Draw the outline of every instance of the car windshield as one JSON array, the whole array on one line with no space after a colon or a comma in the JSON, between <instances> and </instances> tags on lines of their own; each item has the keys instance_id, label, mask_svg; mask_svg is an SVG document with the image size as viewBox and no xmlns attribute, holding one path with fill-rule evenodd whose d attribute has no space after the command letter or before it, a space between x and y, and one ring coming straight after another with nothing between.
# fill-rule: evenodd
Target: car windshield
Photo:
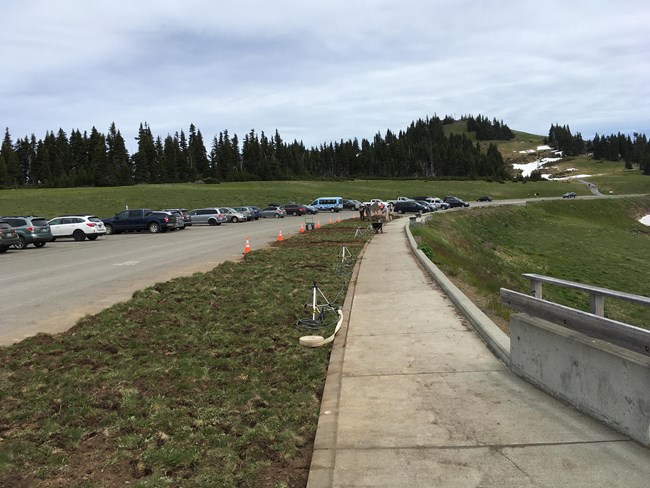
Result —
<instances>
[{"instance_id":1,"label":"car windshield","mask_svg":"<svg viewBox=\"0 0 650 488\"><path fill-rule=\"evenodd\" d=\"M32 225L39 227L43 227L48 225L48 222L44 219L42 219L38 218L40 219L33 219L32 221Z\"/></svg>"}]
</instances>

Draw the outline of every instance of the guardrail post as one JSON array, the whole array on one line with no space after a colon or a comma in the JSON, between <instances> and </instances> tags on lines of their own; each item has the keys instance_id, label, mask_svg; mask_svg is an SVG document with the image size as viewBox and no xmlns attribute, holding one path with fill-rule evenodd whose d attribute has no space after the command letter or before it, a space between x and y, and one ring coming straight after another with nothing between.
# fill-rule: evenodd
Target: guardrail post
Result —
<instances>
[{"instance_id":1,"label":"guardrail post","mask_svg":"<svg viewBox=\"0 0 650 488\"><path fill-rule=\"evenodd\" d=\"M542 282L532 277L530 277L530 294L535 297L539 299L542 299Z\"/></svg>"},{"instance_id":2,"label":"guardrail post","mask_svg":"<svg viewBox=\"0 0 650 488\"><path fill-rule=\"evenodd\" d=\"M599 294L591 293L590 296L590 313L600 316L604 316L604 296Z\"/></svg>"}]
</instances>

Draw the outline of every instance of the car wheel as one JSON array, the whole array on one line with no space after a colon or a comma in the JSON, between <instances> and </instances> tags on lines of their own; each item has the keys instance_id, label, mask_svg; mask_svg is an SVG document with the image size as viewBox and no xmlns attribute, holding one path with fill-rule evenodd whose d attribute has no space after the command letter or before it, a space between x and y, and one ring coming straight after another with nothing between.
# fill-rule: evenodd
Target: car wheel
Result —
<instances>
[{"instance_id":1,"label":"car wheel","mask_svg":"<svg viewBox=\"0 0 650 488\"><path fill-rule=\"evenodd\" d=\"M208 221L208 225L213 226L214 226L218 225L218 221L215 219L209 219Z\"/></svg>"},{"instance_id":2,"label":"car wheel","mask_svg":"<svg viewBox=\"0 0 650 488\"><path fill-rule=\"evenodd\" d=\"M156 222L151 222L148 227L149 232L152 233L158 233L160 230L160 225Z\"/></svg>"},{"instance_id":3,"label":"car wheel","mask_svg":"<svg viewBox=\"0 0 650 488\"><path fill-rule=\"evenodd\" d=\"M334 213L335 211L334 207L333 209L332 207L330 210L331 213Z\"/></svg>"},{"instance_id":4,"label":"car wheel","mask_svg":"<svg viewBox=\"0 0 650 488\"><path fill-rule=\"evenodd\" d=\"M399 214L403 214L405 212L401 209L400 209L396 212Z\"/></svg>"},{"instance_id":5,"label":"car wheel","mask_svg":"<svg viewBox=\"0 0 650 488\"><path fill-rule=\"evenodd\" d=\"M232 217L231 222L232 223L238 223L239 221L240 220L236 217Z\"/></svg>"},{"instance_id":6,"label":"car wheel","mask_svg":"<svg viewBox=\"0 0 650 488\"><path fill-rule=\"evenodd\" d=\"M295 210L294 212L292 212L293 217L294 216L298 216L298 214Z\"/></svg>"},{"instance_id":7,"label":"car wheel","mask_svg":"<svg viewBox=\"0 0 650 488\"><path fill-rule=\"evenodd\" d=\"M85 238L85 233L82 231L78 229L73 232L73 237L75 241L83 241Z\"/></svg>"},{"instance_id":8,"label":"car wheel","mask_svg":"<svg viewBox=\"0 0 650 488\"><path fill-rule=\"evenodd\" d=\"M280 217L280 215L276 213L274 214L274 218L276 218L276 219Z\"/></svg>"},{"instance_id":9,"label":"car wheel","mask_svg":"<svg viewBox=\"0 0 650 488\"><path fill-rule=\"evenodd\" d=\"M13 246L16 248L19 249L24 249L26 248L28 244L26 240L23 236L19 236L19 242Z\"/></svg>"},{"instance_id":10,"label":"car wheel","mask_svg":"<svg viewBox=\"0 0 650 488\"><path fill-rule=\"evenodd\" d=\"M113 234L114 232L113 227L111 225L107 224L105 224L106 234L109 235Z\"/></svg>"},{"instance_id":11,"label":"car wheel","mask_svg":"<svg viewBox=\"0 0 650 488\"><path fill-rule=\"evenodd\" d=\"M0 247L0 253L3 253L7 251L8 247L4 246L2 247Z\"/></svg>"},{"instance_id":12,"label":"car wheel","mask_svg":"<svg viewBox=\"0 0 650 488\"><path fill-rule=\"evenodd\" d=\"M34 245L35 247L40 248L44 247L46 243L44 242L35 242Z\"/></svg>"},{"instance_id":13,"label":"car wheel","mask_svg":"<svg viewBox=\"0 0 650 488\"><path fill-rule=\"evenodd\" d=\"M98 237L98 235L90 235L86 237L88 238L88 239L92 241L96 240Z\"/></svg>"}]
</instances>

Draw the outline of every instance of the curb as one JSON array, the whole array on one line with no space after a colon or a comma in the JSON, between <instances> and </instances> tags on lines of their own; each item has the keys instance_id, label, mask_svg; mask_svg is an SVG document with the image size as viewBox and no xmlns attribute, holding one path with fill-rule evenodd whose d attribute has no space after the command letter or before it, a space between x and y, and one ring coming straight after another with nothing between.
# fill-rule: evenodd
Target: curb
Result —
<instances>
[{"instance_id":1,"label":"curb","mask_svg":"<svg viewBox=\"0 0 650 488\"><path fill-rule=\"evenodd\" d=\"M333 342L322 399L307 483L307 488L331 488L333 481L333 476L336 454L336 439L338 423L339 405L341 389L342 370L348 329L358 274L365 251L372 239L372 235L358 254L352 273L343 306L343 322L340 330Z\"/></svg>"}]
</instances>

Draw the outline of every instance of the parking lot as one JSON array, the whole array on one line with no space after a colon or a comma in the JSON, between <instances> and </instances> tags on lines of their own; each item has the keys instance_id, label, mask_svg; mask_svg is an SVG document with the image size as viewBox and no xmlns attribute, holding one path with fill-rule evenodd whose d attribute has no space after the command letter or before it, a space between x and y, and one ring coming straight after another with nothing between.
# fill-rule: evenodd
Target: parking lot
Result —
<instances>
[{"instance_id":1,"label":"parking lot","mask_svg":"<svg viewBox=\"0 0 650 488\"><path fill-rule=\"evenodd\" d=\"M112 304L129 299L134 291L174 277L212 269L221 262L241 258L247 236L254 251L276 240L280 229L285 239L298 232L306 217L288 217L280 219L261 219L257 221L216 226L193 226L182 231L153 234L145 232L105 236L93 241L76 241L72 239L58 239L41 248L30 246L21 250L12 249L0 255L3 271L0 281L3 297L0 303L0 345L10 344L40 332L56 333L66 330L85 314L95 313ZM324 225L337 217L324 212L315 217ZM357 212L342 211L339 215L341 219L359 216Z\"/></svg>"}]
</instances>

